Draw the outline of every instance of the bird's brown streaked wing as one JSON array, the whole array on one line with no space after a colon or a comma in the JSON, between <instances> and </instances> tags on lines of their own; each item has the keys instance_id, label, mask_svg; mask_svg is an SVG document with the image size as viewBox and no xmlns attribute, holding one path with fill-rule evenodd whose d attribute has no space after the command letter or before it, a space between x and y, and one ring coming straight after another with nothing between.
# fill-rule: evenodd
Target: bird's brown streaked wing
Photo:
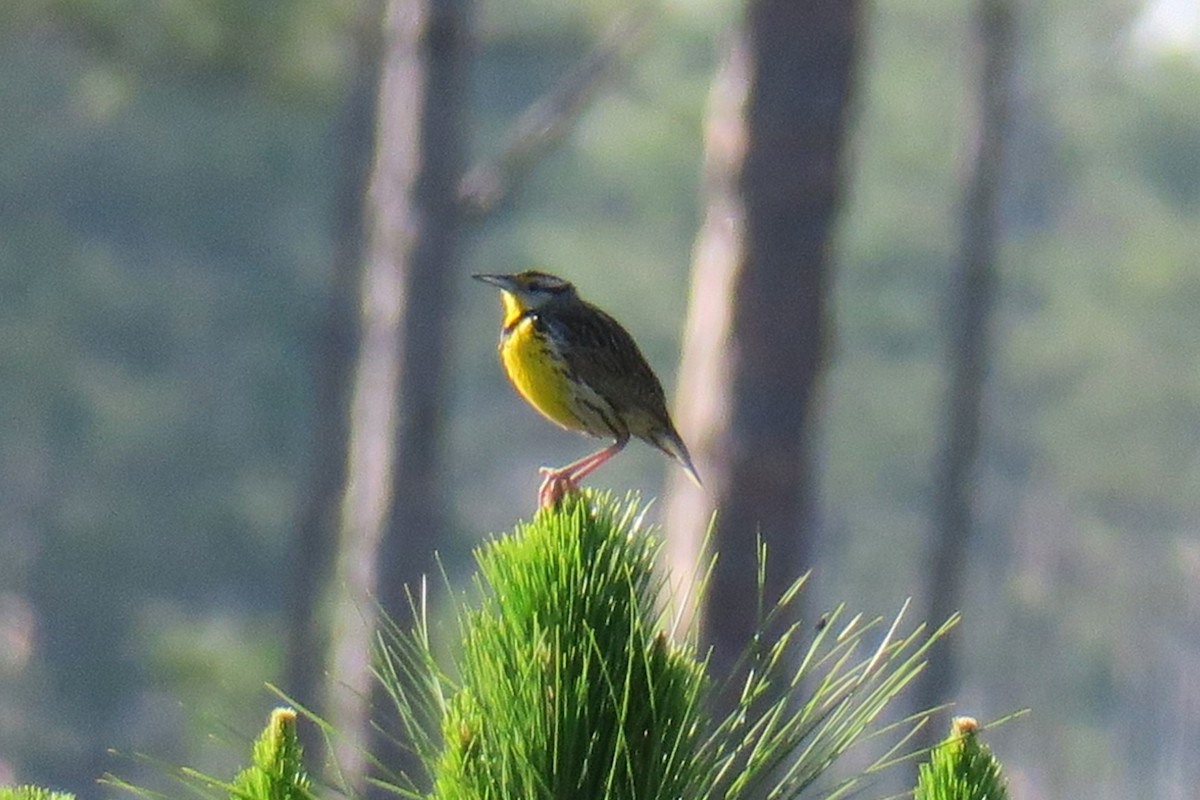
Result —
<instances>
[{"instance_id":1,"label":"bird's brown streaked wing","mask_svg":"<svg viewBox=\"0 0 1200 800\"><path fill-rule=\"evenodd\" d=\"M661 422L667 419L665 396L661 384L631 336L610 316L594 306L580 304L582 308L566 310L555 319L562 328L562 334L571 345L565 348L565 356L569 367L578 378L610 401L619 413L642 412Z\"/></svg>"}]
</instances>

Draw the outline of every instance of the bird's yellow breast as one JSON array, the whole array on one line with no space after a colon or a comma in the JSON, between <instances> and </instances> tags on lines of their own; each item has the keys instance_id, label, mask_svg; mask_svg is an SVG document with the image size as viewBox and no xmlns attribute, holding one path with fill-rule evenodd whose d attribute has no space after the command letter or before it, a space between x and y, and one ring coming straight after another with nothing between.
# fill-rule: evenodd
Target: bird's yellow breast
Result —
<instances>
[{"instance_id":1,"label":"bird's yellow breast","mask_svg":"<svg viewBox=\"0 0 1200 800\"><path fill-rule=\"evenodd\" d=\"M536 331L534 317L524 317L507 331L500 345L501 359L508 377L520 394L543 415L564 428L579 429L582 425L572 408L573 387L567 375L563 361L558 355L553 344Z\"/></svg>"}]
</instances>

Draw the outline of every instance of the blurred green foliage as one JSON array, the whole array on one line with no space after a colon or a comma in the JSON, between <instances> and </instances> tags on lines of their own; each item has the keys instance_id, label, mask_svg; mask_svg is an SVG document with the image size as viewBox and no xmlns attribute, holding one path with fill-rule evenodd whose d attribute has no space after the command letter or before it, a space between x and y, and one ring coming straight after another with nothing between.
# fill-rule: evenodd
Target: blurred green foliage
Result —
<instances>
[{"instance_id":1,"label":"blurred green foliage","mask_svg":"<svg viewBox=\"0 0 1200 800\"><path fill-rule=\"evenodd\" d=\"M27 785L15 787L0 787L0 800L74 800L74 795L67 793L61 793L40 787Z\"/></svg>"},{"instance_id":2,"label":"blurred green foliage","mask_svg":"<svg viewBox=\"0 0 1200 800\"><path fill-rule=\"evenodd\" d=\"M309 456L311 353L326 291L342 90L355 65L359 4L301 0L256 3L33 0L0 7L0 401L0 775L91 793L109 746L227 773L232 757L206 735L223 719L239 753L271 700L258 687L279 672L279 608L287 543ZM1130 35L1138 4L1065 2L1025 6L1006 218L997 362L987 393L986 452L978 483L985 527L962 631L969 693L983 714L1037 708L1028 722L997 734L1030 794L1107 798L1191 785L1196 737L1186 690L1200 652L1197 624L1200 374L1195 365L1200 299L1200 180L1193 145L1200 137L1196 54L1158 52ZM823 542L816 586L831 599L882 612L916 589L942 383L942 296L955 250L959 168L970 144L968 4L883 0L870 6L833 301L836 336L820 425ZM568 276L630 327L669 386L676 357L701 186L702 109L724 30L737 15L736 4L680 0L664 6L650 43L501 213L472 232L463 274L539 264ZM579 440L553 430L512 397L495 362L496 298L464 283L457 303L449 459L460 539L443 549L463 555L478 530L506 529L536 484L535 467L581 455ZM524 1L478 5L472 101L474 153L495 152L507 124L602 32L620 4ZM647 448L632 448L597 484L655 491L664 466Z\"/></svg>"},{"instance_id":3,"label":"blurred green foliage","mask_svg":"<svg viewBox=\"0 0 1200 800\"><path fill-rule=\"evenodd\" d=\"M20 786L14 787L0 786L0 800L74 800L74 795L42 788L37 786Z\"/></svg>"}]
</instances>

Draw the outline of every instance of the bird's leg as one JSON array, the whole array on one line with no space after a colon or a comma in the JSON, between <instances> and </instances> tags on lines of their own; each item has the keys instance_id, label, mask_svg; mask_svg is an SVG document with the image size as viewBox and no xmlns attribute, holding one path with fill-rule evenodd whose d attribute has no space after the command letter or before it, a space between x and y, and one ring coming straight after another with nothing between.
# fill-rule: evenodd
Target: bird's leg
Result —
<instances>
[{"instance_id":1,"label":"bird's leg","mask_svg":"<svg viewBox=\"0 0 1200 800\"><path fill-rule=\"evenodd\" d=\"M623 437L607 447L558 469L542 467L539 472L545 477L539 489L539 506L544 508L557 506L567 494L578 492L579 488L578 483L622 450L629 441L628 437Z\"/></svg>"},{"instance_id":2,"label":"bird's leg","mask_svg":"<svg viewBox=\"0 0 1200 800\"><path fill-rule=\"evenodd\" d=\"M582 480L622 450L629 441L627 436L616 441L608 447L596 452L557 470L542 468L542 473L547 475L559 473L568 474L574 483Z\"/></svg>"}]
</instances>

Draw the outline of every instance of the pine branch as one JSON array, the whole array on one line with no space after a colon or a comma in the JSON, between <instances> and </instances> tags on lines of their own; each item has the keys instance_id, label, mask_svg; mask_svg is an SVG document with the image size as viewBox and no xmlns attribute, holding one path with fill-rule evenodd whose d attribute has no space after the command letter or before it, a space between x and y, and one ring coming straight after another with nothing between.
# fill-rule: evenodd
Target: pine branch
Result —
<instances>
[{"instance_id":1,"label":"pine branch","mask_svg":"<svg viewBox=\"0 0 1200 800\"><path fill-rule=\"evenodd\" d=\"M396 732L426 763L434 796L443 800L525 797L603 797L607 800L670 798L789 798L820 784L828 797L844 797L881 769L899 762L898 753L922 719L882 723L883 713L920 672L929 647L948 629L902 631L904 609L891 620L866 620L836 608L816 628L795 622L776 641L764 641L743 660L748 672L737 706L726 718L711 718L719 687L691 634L676 642L669 611L657 602L666 580L655 566L661 542L654 531L644 530L636 502L587 492L558 509L540 511L532 522L478 550L477 604L456 609L462 651L449 669L440 669L433 655L423 612L411 633L390 628L377 655L378 673L397 705L405 730ZM859 773L838 779L830 769L844 753L882 738L898 739ZM764 615L763 631L796 611L803 577ZM404 796L419 796L406 777L391 787Z\"/></svg>"},{"instance_id":2,"label":"pine branch","mask_svg":"<svg viewBox=\"0 0 1200 800\"><path fill-rule=\"evenodd\" d=\"M979 727L975 719L968 717L956 717L952 722L951 736L933 751L929 762L919 767L919 780L913 800L1006 800L1007 791L999 763L978 737Z\"/></svg>"},{"instance_id":3,"label":"pine branch","mask_svg":"<svg viewBox=\"0 0 1200 800\"><path fill-rule=\"evenodd\" d=\"M676 638L670 605L658 603L668 582L656 566L663 541L646 527L636 499L586 491L478 548L473 601L454 601L459 644L447 668L436 654L423 592L411 599L414 623L409 630L387 623L377 639L374 674L396 711L382 716L400 729L379 731L417 756L426 774L408 775L368 753L362 756L388 778L375 783L400 798L450 800L582 797L610 800L749 800L762 797L785 800L816 789L832 800L859 790L874 774L903 760L902 752L925 716L887 723L882 715L922 670L929 649L955 621L931 633L921 624L905 632L904 607L892 620L866 620L838 606L813 626L791 621L806 581L802 576L774 603L766 601L755 646L745 653L738 703L727 716L713 718L717 697L730 694L698 650L693 631ZM199 797L239 800L312 800L292 709L277 709L253 749L252 764L228 784L188 768L177 771L180 782ZM854 774L838 778L832 769L844 754L870 744L883 752ZM934 757L952 762L974 739L960 735ZM999 800L999 794L927 795L919 800ZM108 776L105 782L152 800L164 797ZM0 800L61 800L52 796L0 795ZM323 720L312 717L322 732L335 739L339 733ZM772 640L765 632L783 627L783 634Z\"/></svg>"},{"instance_id":4,"label":"pine branch","mask_svg":"<svg viewBox=\"0 0 1200 800\"><path fill-rule=\"evenodd\" d=\"M296 711L286 708L279 708L272 712L269 723L253 747L252 764L235 778L230 789L231 800L309 800L311 782L304 768L302 748L296 732Z\"/></svg>"}]
</instances>

